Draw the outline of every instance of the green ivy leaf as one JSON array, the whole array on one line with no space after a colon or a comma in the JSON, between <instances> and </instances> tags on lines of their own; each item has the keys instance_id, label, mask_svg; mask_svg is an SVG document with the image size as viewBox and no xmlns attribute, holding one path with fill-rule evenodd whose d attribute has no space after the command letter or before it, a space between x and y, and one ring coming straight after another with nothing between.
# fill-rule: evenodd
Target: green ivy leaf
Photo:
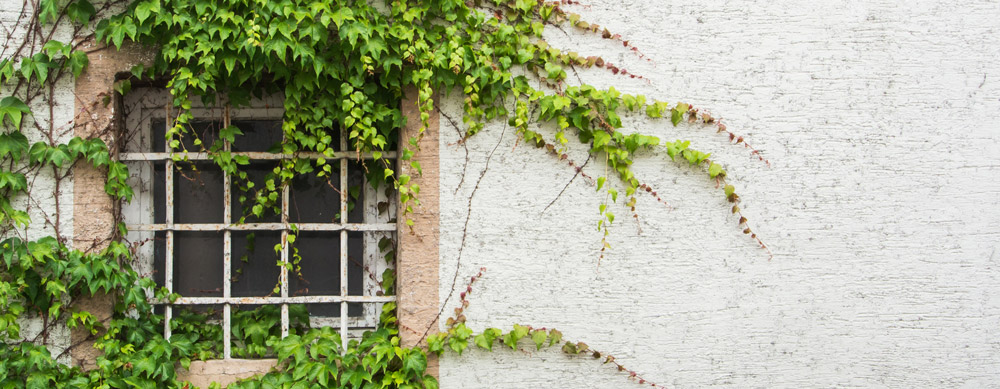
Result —
<instances>
[{"instance_id":1,"label":"green ivy leaf","mask_svg":"<svg viewBox=\"0 0 1000 389\"><path fill-rule=\"evenodd\" d=\"M58 0L41 0L39 3L39 12L38 14L39 22L43 24L47 24L52 21L55 21L58 17L59 13L58 4Z\"/></svg>"},{"instance_id":2,"label":"green ivy leaf","mask_svg":"<svg viewBox=\"0 0 1000 389\"><path fill-rule=\"evenodd\" d=\"M33 144L28 153L29 157L29 162L33 164L42 163L46 162L46 158L48 154L49 149L48 145L43 142L37 142Z\"/></svg>"},{"instance_id":3,"label":"green ivy leaf","mask_svg":"<svg viewBox=\"0 0 1000 389\"><path fill-rule=\"evenodd\" d=\"M429 352L433 352L440 355L444 350L444 339L446 334L442 333L438 333L427 336L427 343Z\"/></svg>"},{"instance_id":4,"label":"green ivy leaf","mask_svg":"<svg viewBox=\"0 0 1000 389\"><path fill-rule=\"evenodd\" d=\"M527 335L529 331L528 327L521 326L515 323L513 330L509 332L503 337L503 341L506 345L512 349L516 349L518 341L523 338Z\"/></svg>"},{"instance_id":5,"label":"green ivy leaf","mask_svg":"<svg viewBox=\"0 0 1000 389\"><path fill-rule=\"evenodd\" d=\"M461 339L455 336L451 336L447 338L449 346L452 350L461 355L464 350L468 347L468 339Z\"/></svg>"},{"instance_id":6,"label":"green ivy leaf","mask_svg":"<svg viewBox=\"0 0 1000 389\"><path fill-rule=\"evenodd\" d=\"M160 4L158 0L149 0L145 1L139 2L136 6L134 13L138 22L141 23L144 21L152 14L158 13L160 10Z\"/></svg>"},{"instance_id":7,"label":"green ivy leaf","mask_svg":"<svg viewBox=\"0 0 1000 389\"><path fill-rule=\"evenodd\" d=\"M487 350L492 351L493 344L496 338L500 337L502 333L501 329L493 328L488 328L480 334L474 337L474 343L479 347Z\"/></svg>"},{"instance_id":8,"label":"green ivy leaf","mask_svg":"<svg viewBox=\"0 0 1000 389\"><path fill-rule=\"evenodd\" d=\"M436 378L430 375L425 375L423 378L424 389L439 389L439 384Z\"/></svg>"},{"instance_id":9,"label":"green ivy leaf","mask_svg":"<svg viewBox=\"0 0 1000 389\"><path fill-rule=\"evenodd\" d=\"M551 329L549 333L549 346L560 342L562 338L562 334L559 330L555 329Z\"/></svg>"},{"instance_id":10,"label":"green ivy leaf","mask_svg":"<svg viewBox=\"0 0 1000 389\"><path fill-rule=\"evenodd\" d=\"M0 125L4 124L6 118L8 118L15 129L20 129L22 119L23 115L32 113L31 112L30 108L20 99L14 96L8 96L0 100Z\"/></svg>"},{"instance_id":11,"label":"green ivy leaf","mask_svg":"<svg viewBox=\"0 0 1000 389\"><path fill-rule=\"evenodd\" d=\"M667 109L668 105L666 102L655 101L654 103L647 106L646 111L647 116L654 118L658 118L662 117L664 111Z\"/></svg>"},{"instance_id":12,"label":"green ivy leaf","mask_svg":"<svg viewBox=\"0 0 1000 389\"><path fill-rule=\"evenodd\" d=\"M547 331L541 330L533 330L531 336L532 340L536 345L537 350L540 350L543 346L548 337Z\"/></svg>"},{"instance_id":13,"label":"green ivy leaf","mask_svg":"<svg viewBox=\"0 0 1000 389\"><path fill-rule=\"evenodd\" d=\"M77 0L72 2L67 6L66 11L67 14L73 22L84 25L87 25L96 12L95 8L91 2L87 0Z\"/></svg>"},{"instance_id":14,"label":"green ivy leaf","mask_svg":"<svg viewBox=\"0 0 1000 389\"><path fill-rule=\"evenodd\" d=\"M8 134L0 134L0 158L10 155L15 161L19 161L23 157L24 153L28 151L29 143L26 137L20 132L20 131L16 131ZM2 108L0 108L0 115L4 115L2 113ZM2 107L3 103L0 103L0 107Z\"/></svg>"},{"instance_id":15,"label":"green ivy leaf","mask_svg":"<svg viewBox=\"0 0 1000 389\"><path fill-rule=\"evenodd\" d=\"M721 175L721 176L725 176L725 173L721 166L716 163L711 163L710 167L709 168L709 173L710 177L714 178Z\"/></svg>"},{"instance_id":16,"label":"green ivy leaf","mask_svg":"<svg viewBox=\"0 0 1000 389\"><path fill-rule=\"evenodd\" d=\"M403 370L416 374L421 374L427 369L427 359L423 352L418 349L415 349L403 359Z\"/></svg>"}]
</instances>

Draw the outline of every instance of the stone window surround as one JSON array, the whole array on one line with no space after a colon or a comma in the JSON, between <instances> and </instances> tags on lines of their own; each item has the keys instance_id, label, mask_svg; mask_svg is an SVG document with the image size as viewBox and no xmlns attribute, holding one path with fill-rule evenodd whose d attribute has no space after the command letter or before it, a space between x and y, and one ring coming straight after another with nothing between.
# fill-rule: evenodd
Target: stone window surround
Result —
<instances>
[{"instance_id":1,"label":"stone window surround","mask_svg":"<svg viewBox=\"0 0 1000 389\"><path fill-rule=\"evenodd\" d=\"M414 222L412 229L399 222L397 260L397 310L402 346L412 346L422 339L426 329L436 332L439 307L438 287L439 255L439 113L435 110L430 117L428 127L418 145L420 149L413 157L423 168L423 174L418 176L407 163L400 164L400 171L413 177L410 182L420 186L420 203L409 216ZM106 131L119 125L117 99L111 99L114 104L103 104L106 98L113 97L112 87L120 75L127 74L135 64L152 64L154 52L132 45L126 45L119 50L91 42L82 49L88 50L90 63L75 84L74 131L76 136L85 137L99 136L111 145L114 131ZM105 174L87 165L78 165L73 174L74 203L74 247L89 250L98 250L106 245L115 230L114 216L118 207L104 191ZM194 362L188 371L179 370L179 378L203 387L214 380L224 385L240 379L267 372L274 364L275 360L260 360L252 361L231 359ZM74 330L71 335L71 356L73 364L85 368L92 368L99 353L88 339L89 333ZM401 132L401 144L407 144L409 139L417 134L421 125L417 105L417 92L415 88L406 88L402 104L402 113L408 120ZM90 310L99 318L109 320L113 304L108 296L99 296L79 303L81 308ZM428 373L437 376L437 359L432 357L429 361Z\"/></svg>"}]
</instances>

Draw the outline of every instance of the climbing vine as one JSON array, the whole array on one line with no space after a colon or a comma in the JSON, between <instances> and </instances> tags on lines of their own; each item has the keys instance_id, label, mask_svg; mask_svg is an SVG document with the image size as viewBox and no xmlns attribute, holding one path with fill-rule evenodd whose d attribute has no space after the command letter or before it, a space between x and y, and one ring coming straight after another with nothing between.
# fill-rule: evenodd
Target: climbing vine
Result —
<instances>
[{"instance_id":1,"label":"climbing vine","mask_svg":"<svg viewBox=\"0 0 1000 389\"><path fill-rule=\"evenodd\" d=\"M329 177L337 169L331 164L341 128L346 132L350 150L375 156L365 167L370 184L398 189L404 224L414 225L408 216L419 205L420 188L388 158L392 150L418 175L422 167L413 158L435 108L434 91L463 95L462 141L479 133L489 121L506 120L523 143L535 146L581 173L583 165L566 154L572 138L588 147L590 158L607 166L607 175L592 180L602 199L597 226L604 233L601 252L608 248L608 226L617 220L609 204L624 203L635 214L637 197L647 195L664 204L653 183L643 181L631 168L640 150L659 149L716 182L743 232L766 250L764 243L749 226L738 205L740 199L722 166L684 140L664 141L654 135L624 132L621 115L631 111L670 121L675 127L684 121L718 131L766 163L757 151L704 109L569 82L567 74L581 68L600 68L620 77L643 78L598 56L585 57L550 45L542 39L545 28L576 28L620 43L644 59L641 52L622 37L563 9L574 1L546 2L538 0L322 1L300 0L152 0L93 2L89 0L28 0L13 27L7 27L7 43L0 54L0 127L0 228L3 234L0 268L0 387L188 387L177 379L176 366L219 356L222 331L218 325L203 325L210 312L182 311L171 322L171 339L162 337L163 315L155 314L149 298L177 298L132 268L135 247L124 241L125 227L120 225L96 250L69 246L59 222L59 183L84 164L105 173L107 195L127 203L132 195L127 167L113 158L119 145L108 145L100 138L68 138L66 126L56 123L56 85L80 77L90 63L85 44L138 45L156 53L153 61L130 69L132 77L115 83L115 92L125 95L133 81L162 82L170 92L175 115L165 136L176 161L184 161L188 151L207 152L221 169L236 179L247 216L280 212L280 192L299 176ZM291 335L281 338L274 306L233 313L233 333L242 357L276 356L280 369L241 383L237 387L437 387L435 378L427 374L427 353L462 352L471 344L490 351L497 341L515 350L529 340L539 349L557 345L567 354L586 355L624 371L638 384L658 386L582 342L564 342L559 330L518 325L506 332L492 327L477 333L466 326L462 311L469 303L473 277L445 331L428 337L425 348L401 346L394 303L385 304L378 328L341 347L341 335L329 328L311 328L302 307L294 307ZM194 100L213 106L223 94L232 106L247 105L252 97L276 93L284 96L283 140L276 151L286 154L319 153L323 158L286 158L267 176L267 185L255 185L246 172L249 160L224 150L222 141L206 146L192 128ZM101 354L89 371L61 363L67 351L55 355L46 347L49 331L60 323L87 331ZM416 88L420 127L418 136L396 144L405 119L398 104L407 88ZM55 180L55 214L32 217L30 210L41 208L31 189L40 175ZM81 299L108 294L116 301L110 317L99 317L78 304ZM42 330L28 338L21 331L24 318L41 318ZM219 139L232 142L243 133L233 126L220 130ZM108 96L78 96L90 104L110 104ZM383 292L392 293L392 273L383 276ZM28 232L39 230L51 236L38 238Z\"/></svg>"}]
</instances>

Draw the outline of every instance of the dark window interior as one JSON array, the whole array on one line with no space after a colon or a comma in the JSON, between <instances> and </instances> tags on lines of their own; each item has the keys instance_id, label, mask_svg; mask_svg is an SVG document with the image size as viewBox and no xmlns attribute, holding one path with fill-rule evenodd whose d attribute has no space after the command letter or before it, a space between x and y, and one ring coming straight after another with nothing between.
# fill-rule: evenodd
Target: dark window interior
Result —
<instances>
[{"instance_id":1,"label":"dark window interior","mask_svg":"<svg viewBox=\"0 0 1000 389\"><path fill-rule=\"evenodd\" d=\"M174 235L173 282L175 292L187 297L223 297L224 235L223 231L175 231ZM253 297L276 296L274 289L278 282L280 254L274 247L280 243L281 232L273 230L233 231L231 235L231 295L237 297ZM177 162L174 174L174 222L179 224L224 223L224 174L213 162ZM301 272L289 271L289 295L340 295L340 231L300 231L293 246L301 257ZM333 177L318 178L314 176L296 178L290 186L289 221L293 223L340 223L340 193L339 162L331 160L334 170ZM233 151L276 152L282 138L281 120L240 120L231 122L244 132L231 147ZM363 232L349 232L348 237L348 283L350 295L363 295ZM348 222L362 223L364 219L362 201L365 188L363 166L352 161L348 165L349 201L360 205L349 207ZM153 162L154 223L165 223L166 208L165 161ZM257 160L242 168L256 187L263 187L278 162ZM155 280L163 286L166 249L166 232L155 233L154 252ZM237 222L244 213L244 203L253 204L253 190L243 193L233 177L232 222ZM217 139L221 121L198 121L191 124L207 148ZM152 120L154 152L166 151L164 120ZM310 304L310 314L322 316L340 316L340 304ZM260 218L248 216L245 223L280 222L281 216L270 211ZM351 303L348 310L350 316L362 315L362 305ZM182 140L189 151L200 151L190 136ZM289 260L295 261L290 251Z\"/></svg>"}]
</instances>

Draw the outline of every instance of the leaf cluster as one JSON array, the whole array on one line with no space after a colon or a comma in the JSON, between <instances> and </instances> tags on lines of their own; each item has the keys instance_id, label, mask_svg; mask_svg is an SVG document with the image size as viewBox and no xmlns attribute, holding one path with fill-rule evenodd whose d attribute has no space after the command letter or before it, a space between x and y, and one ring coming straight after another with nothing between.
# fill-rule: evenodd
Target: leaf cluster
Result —
<instances>
[{"instance_id":1,"label":"leaf cluster","mask_svg":"<svg viewBox=\"0 0 1000 389\"><path fill-rule=\"evenodd\" d=\"M659 196L632 171L633 160L644 150L663 150L673 160L686 161L720 183L742 226L746 223L723 167L685 141L661 142L660 137L623 131L622 116L634 112L670 120L673 126L686 122L725 129L717 120L685 103L673 104L586 85L569 85L568 76L579 68L605 68L617 75L628 73L598 57L586 57L548 45L542 38L546 26L570 25L614 40L621 37L560 9L561 4L534 0L389 0L379 5L363 0L314 1L310 0L136 0L126 3L121 13L96 21L106 6L97 7L88 0L40 0L32 23L53 26L69 22L77 39L94 26L96 40L119 48L131 42L156 51L154 63L132 68L132 79L115 83L116 93L128 94L132 80L163 81L170 91L176 115L165 137L178 162L190 151L209 152L214 162L235 179L248 215L259 217L278 208L280 192L299 176L330 178L339 172L329 160L345 153L370 156L364 163L369 183L397 188L404 218L419 204L420 187L411 180L423 170L413 158L435 107L435 93L462 93L464 139L478 134L489 121L506 119L523 143L538 147L565 161L571 137L609 168L594 186L605 195L598 227L606 234L615 217L608 204L617 202L621 190L634 213L638 192ZM176 380L176 368L221 354L222 327L207 323L210 312L177 311L169 341L160 334L164 321L148 301L175 297L132 269L131 248L117 239L101 252L86 253L67 247L59 237L4 237L0 260L0 387L186 387ZM423 349L401 347L393 305L386 303L380 326L343 346L341 335L329 328L309 328L304 307L294 307L291 336L280 338L275 307L233 312L233 335L238 357L278 356L280 369L235 387L290 387L437 388L435 379L426 374L427 354ZM0 229L9 233L27 228L32 218L13 200L30 190L28 176L42 168L64 171L82 162L107 173L106 193L125 202L132 197L128 170L100 139L74 138L68 142L42 141L30 144L22 128L35 113L31 97L66 74L78 78L89 64L87 53L74 44L48 38L0 61L0 83L17 85L0 103ZM262 181L253 182L245 171L250 159L231 154L223 145L245 135L233 125L220 131L221 142L205 145L192 128L192 101L240 107L256 97L275 93L283 95L283 141L270 151L286 155ZM61 322L90 331L101 354L96 369L87 372L60 364L46 347L21 338L20 318L41 317L47 329ZM527 338L539 349L559 344L563 335L558 330L516 325L507 332L491 327L477 335L461 321L449 324L448 332L428 337L428 352L463 352L471 343L490 351L497 341L515 350ZM399 140L405 120L399 102L409 89L415 92L420 131L411 139ZM98 317L76 305L80 298L110 294L116 302L112 317ZM595 353L582 343L565 342L561 349L568 354ZM383 289L391 294L395 277L391 270L383 275ZM538 129L535 123L550 123L555 129Z\"/></svg>"}]
</instances>

